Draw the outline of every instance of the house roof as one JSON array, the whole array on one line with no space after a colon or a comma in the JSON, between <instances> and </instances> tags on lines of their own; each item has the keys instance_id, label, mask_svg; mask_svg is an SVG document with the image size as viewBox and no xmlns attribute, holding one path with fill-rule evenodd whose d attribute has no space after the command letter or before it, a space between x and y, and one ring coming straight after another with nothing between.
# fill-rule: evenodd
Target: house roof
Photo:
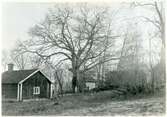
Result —
<instances>
[{"instance_id":1,"label":"house roof","mask_svg":"<svg viewBox=\"0 0 167 117\"><path fill-rule=\"evenodd\" d=\"M9 84L19 83L19 82L27 77L37 70L38 69L33 69L29 70L21 70L7 71L2 73L2 83L11 83Z\"/></svg>"}]
</instances>

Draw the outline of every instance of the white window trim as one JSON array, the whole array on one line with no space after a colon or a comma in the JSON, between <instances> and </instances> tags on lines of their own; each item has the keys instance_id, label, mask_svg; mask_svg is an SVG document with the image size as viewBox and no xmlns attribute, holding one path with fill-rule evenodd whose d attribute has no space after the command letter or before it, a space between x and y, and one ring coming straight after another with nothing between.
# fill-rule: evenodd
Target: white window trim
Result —
<instances>
[{"instance_id":1,"label":"white window trim","mask_svg":"<svg viewBox=\"0 0 167 117\"><path fill-rule=\"evenodd\" d=\"M40 94L40 87L39 86L35 86L34 88L33 86L33 94L36 95Z\"/></svg>"}]
</instances>

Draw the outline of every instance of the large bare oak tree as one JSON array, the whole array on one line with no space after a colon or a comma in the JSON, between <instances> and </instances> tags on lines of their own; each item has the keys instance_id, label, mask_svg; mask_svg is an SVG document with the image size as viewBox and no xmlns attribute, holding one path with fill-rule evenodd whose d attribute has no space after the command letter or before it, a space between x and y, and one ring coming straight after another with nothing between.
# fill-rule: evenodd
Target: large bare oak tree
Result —
<instances>
[{"instance_id":1,"label":"large bare oak tree","mask_svg":"<svg viewBox=\"0 0 167 117\"><path fill-rule=\"evenodd\" d=\"M67 61L70 61L71 65L71 72L73 73L72 84L72 88L74 93L76 87L80 90L80 73L87 71L99 64L98 57L102 55L106 50L113 46L114 40L117 36L112 36L111 26L109 17L107 13L107 8L101 8L90 7L84 4L78 7L74 6L71 7L67 6L62 7L55 6L55 8L50 10L50 11L46 16L44 21L38 24L31 28L29 33L32 37L32 39L22 44L21 49L24 52L30 52L38 55L45 60L57 60L57 64ZM100 62L105 62L110 60L117 59L113 57L113 53ZM109 42L106 46L102 46L105 41Z\"/></svg>"}]
</instances>

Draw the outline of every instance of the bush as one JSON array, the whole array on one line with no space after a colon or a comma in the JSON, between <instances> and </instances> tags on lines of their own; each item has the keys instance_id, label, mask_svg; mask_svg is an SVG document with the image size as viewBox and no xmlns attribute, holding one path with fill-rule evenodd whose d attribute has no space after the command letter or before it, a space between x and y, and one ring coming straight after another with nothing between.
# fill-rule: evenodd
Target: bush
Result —
<instances>
[{"instance_id":1,"label":"bush","mask_svg":"<svg viewBox=\"0 0 167 117\"><path fill-rule=\"evenodd\" d=\"M92 89L89 91L95 91L96 92L108 90L112 90L118 88L120 86L114 85L103 85L105 86L100 86Z\"/></svg>"},{"instance_id":2,"label":"bush","mask_svg":"<svg viewBox=\"0 0 167 117\"><path fill-rule=\"evenodd\" d=\"M138 70L138 71L134 69L135 70L121 71L111 71L105 74L105 79L104 86L102 88L96 89L97 90L106 90L111 89L124 87L124 89L126 89L128 93L134 94L135 96L135 94L145 92L146 88L147 88L146 85L146 80L147 80L145 72L141 70Z\"/></svg>"}]
</instances>

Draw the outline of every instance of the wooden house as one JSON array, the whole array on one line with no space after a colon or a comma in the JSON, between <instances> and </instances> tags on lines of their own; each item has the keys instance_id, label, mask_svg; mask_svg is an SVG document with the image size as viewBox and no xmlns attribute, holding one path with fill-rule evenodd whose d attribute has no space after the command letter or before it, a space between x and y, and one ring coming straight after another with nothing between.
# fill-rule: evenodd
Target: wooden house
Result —
<instances>
[{"instance_id":1,"label":"wooden house","mask_svg":"<svg viewBox=\"0 0 167 117\"><path fill-rule=\"evenodd\" d=\"M88 90L90 90L96 87L96 80L95 79L91 77L87 77L86 79L85 77L85 84L87 89L88 87Z\"/></svg>"},{"instance_id":2,"label":"wooden house","mask_svg":"<svg viewBox=\"0 0 167 117\"><path fill-rule=\"evenodd\" d=\"M2 98L9 99L16 99L19 101L21 101L25 99L31 99L38 98L36 99L43 98L52 98L52 85L53 85L50 79L45 76L41 71L37 69L25 70L13 70L13 64L8 64L8 71L3 72L2 75Z\"/></svg>"}]
</instances>

